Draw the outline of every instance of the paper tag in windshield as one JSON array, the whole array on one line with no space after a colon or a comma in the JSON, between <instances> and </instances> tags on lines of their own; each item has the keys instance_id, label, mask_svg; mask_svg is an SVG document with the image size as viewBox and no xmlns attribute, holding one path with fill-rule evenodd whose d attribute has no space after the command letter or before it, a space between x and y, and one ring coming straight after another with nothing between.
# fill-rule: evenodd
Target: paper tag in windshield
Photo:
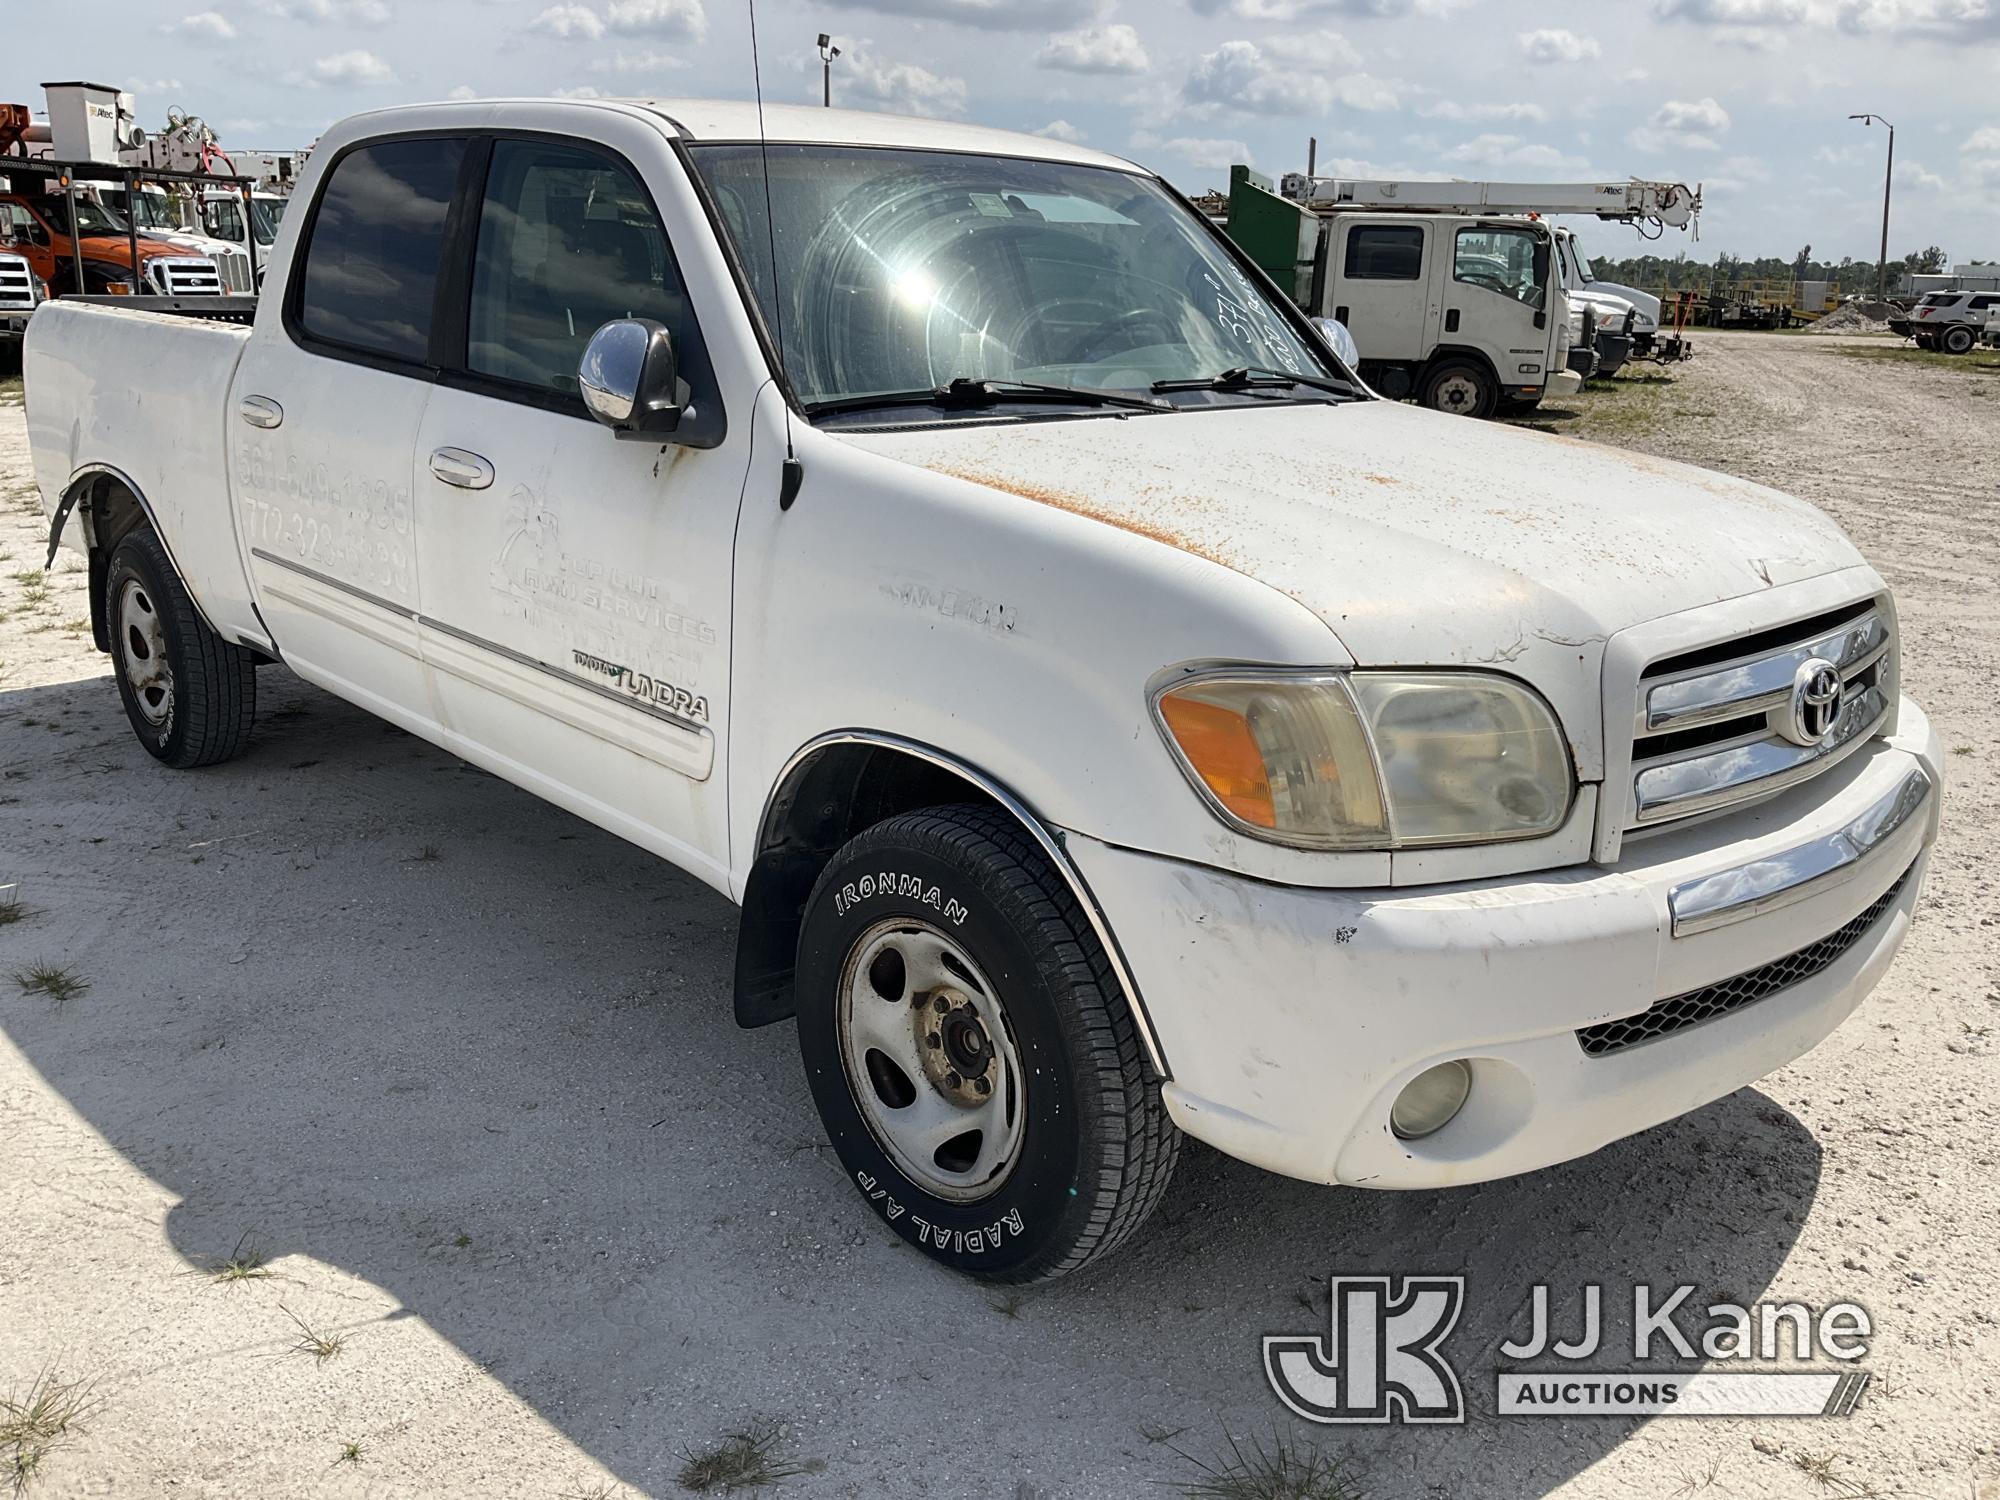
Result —
<instances>
[{"instance_id":1,"label":"paper tag in windshield","mask_svg":"<svg viewBox=\"0 0 2000 1500\"><path fill-rule=\"evenodd\" d=\"M971 202L982 215L996 217L1011 218L1013 214L1001 195L989 193L974 192L969 194Z\"/></svg>"}]
</instances>

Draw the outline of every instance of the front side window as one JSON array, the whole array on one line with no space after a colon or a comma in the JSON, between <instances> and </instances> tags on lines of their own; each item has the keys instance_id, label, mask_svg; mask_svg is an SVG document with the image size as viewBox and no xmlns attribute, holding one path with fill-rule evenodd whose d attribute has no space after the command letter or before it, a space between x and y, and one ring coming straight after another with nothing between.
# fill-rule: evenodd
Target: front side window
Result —
<instances>
[{"instance_id":1,"label":"front side window","mask_svg":"<svg viewBox=\"0 0 2000 1500\"><path fill-rule=\"evenodd\" d=\"M576 394L578 362L592 334L606 322L630 316L664 323L678 344L687 336L686 295L667 238L645 190L622 163L586 150L540 142L500 140L493 147L475 253L468 323L467 367L476 372L545 391Z\"/></svg>"},{"instance_id":2,"label":"front side window","mask_svg":"<svg viewBox=\"0 0 2000 1500\"><path fill-rule=\"evenodd\" d=\"M1149 393L1157 381L1202 380L1232 369L1269 369L1339 382L1345 375L1297 332L1286 314L1158 181L1129 171L1036 160L925 151L788 145L769 147L768 203L763 155L755 145L697 146L690 152L715 202L796 390L806 405L941 388L955 380L1035 382L1121 393Z\"/></svg>"},{"instance_id":3,"label":"front side window","mask_svg":"<svg viewBox=\"0 0 2000 1500\"><path fill-rule=\"evenodd\" d=\"M242 219L238 204L230 200L209 200L204 206L207 233L212 237L240 244L243 240Z\"/></svg>"},{"instance_id":4,"label":"front side window","mask_svg":"<svg viewBox=\"0 0 2000 1500\"><path fill-rule=\"evenodd\" d=\"M459 139L425 138L383 141L349 151L334 167L317 205L304 258L297 312L298 325L305 334L364 352L416 363L427 360L434 297L448 212L466 143Z\"/></svg>"},{"instance_id":5,"label":"front side window","mask_svg":"<svg viewBox=\"0 0 2000 1500\"><path fill-rule=\"evenodd\" d=\"M1421 276L1424 232L1421 226L1355 225L1348 232L1345 276L1350 279L1366 279L1415 281Z\"/></svg>"},{"instance_id":6,"label":"front side window","mask_svg":"<svg viewBox=\"0 0 2000 1500\"><path fill-rule=\"evenodd\" d=\"M1547 264L1547 240L1529 231L1506 228L1464 228L1455 235L1454 279L1461 283L1481 287L1539 310L1544 307Z\"/></svg>"}]
</instances>

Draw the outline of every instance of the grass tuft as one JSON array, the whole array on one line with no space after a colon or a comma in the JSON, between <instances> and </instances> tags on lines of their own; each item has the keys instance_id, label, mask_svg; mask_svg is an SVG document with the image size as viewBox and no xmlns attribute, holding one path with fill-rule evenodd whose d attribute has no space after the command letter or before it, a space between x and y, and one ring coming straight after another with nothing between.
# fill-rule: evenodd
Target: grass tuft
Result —
<instances>
[{"instance_id":1,"label":"grass tuft","mask_svg":"<svg viewBox=\"0 0 2000 1500\"><path fill-rule=\"evenodd\" d=\"M698 1492L731 1492L773 1485L787 1477L818 1472L824 1464L816 1459L799 1460L781 1451L783 1431L776 1423L759 1420L726 1435L714 1446L698 1451L685 1446L681 1451L683 1462L676 1478L684 1488Z\"/></svg>"},{"instance_id":2,"label":"grass tuft","mask_svg":"<svg viewBox=\"0 0 2000 1500\"><path fill-rule=\"evenodd\" d=\"M0 1479L10 1484L15 1497L24 1495L29 1485L42 1475L48 1458L83 1432L85 1423L101 1406L89 1381L64 1381L53 1368L44 1368L19 1397L11 1392L0 1398Z\"/></svg>"},{"instance_id":3,"label":"grass tuft","mask_svg":"<svg viewBox=\"0 0 2000 1500\"><path fill-rule=\"evenodd\" d=\"M258 1279L269 1279L273 1274L267 1265L267 1254L263 1248L250 1243L250 1231L245 1231L228 1257L214 1267L210 1273L212 1281L218 1284L235 1283Z\"/></svg>"},{"instance_id":4,"label":"grass tuft","mask_svg":"<svg viewBox=\"0 0 2000 1500\"><path fill-rule=\"evenodd\" d=\"M281 1304L280 1309L294 1322L300 1333L300 1338L288 1352L310 1355L317 1365L321 1365L341 1352L346 1342L345 1335L330 1335L317 1332L300 1316Z\"/></svg>"},{"instance_id":5,"label":"grass tuft","mask_svg":"<svg viewBox=\"0 0 2000 1500\"><path fill-rule=\"evenodd\" d=\"M1243 1444L1225 1430L1226 1452L1210 1463L1174 1448L1175 1453L1199 1471L1196 1477L1173 1482L1180 1493L1192 1500L1363 1500L1345 1457L1329 1456L1312 1445L1290 1439L1274 1430L1268 1447L1258 1439Z\"/></svg>"},{"instance_id":6,"label":"grass tuft","mask_svg":"<svg viewBox=\"0 0 2000 1500\"><path fill-rule=\"evenodd\" d=\"M12 926L32 914L32 910L20 900L17 886L0 888L0 926Z\"/></svg>"},{"instance_id":7,"label":"grass tuft","mask_svg":"<svg viewBox=\"0 0 2000 1500\"><path fill-rule=\"evenodd\" d=\"M15 980L24 994L42 994L59 1006L79 997L91 989L91 982L69 968L40 962L16 973Z\"/></svg>"},{"instance_id":8,"label":"grass tuft","mask_svg":"<svg viewBox=\"0 0 2000 1500\"><path fill-rule=\"evenodd\" d=\"M1880 1493L1870 1485L1839 1472L1840 1465L1847 1461L1837 1452L1817 1453L1801 1450L1790 1455L1791 1464L1808 1478L1820 1492L1841 1497L1845 1500L1871 1500Z\"/></svg>"},{"instance_id":9,"label":"grass tuft","mask_svg":"<svg viewBox=\"0 0 2000 1500\"><path fill-rule=\"evenodd\" d=\"M334 1465L347 1464L359 1465L362 1461L366 1451L365 1445L358 1441L348 1441L343 1443L339 1454L334 1461Z\"/></svg>"}]
</instances>

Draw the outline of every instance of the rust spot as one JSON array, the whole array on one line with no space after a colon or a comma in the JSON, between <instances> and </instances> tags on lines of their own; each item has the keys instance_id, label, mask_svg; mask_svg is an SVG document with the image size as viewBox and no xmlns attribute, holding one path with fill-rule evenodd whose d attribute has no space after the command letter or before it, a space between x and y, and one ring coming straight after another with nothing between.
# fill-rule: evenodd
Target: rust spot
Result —
<instances>
[{"instance_id":1,"label":"rust spot","mask_svg":"<svg viewBox=\"0 0 2000 1500\"><path fill-rule=\"evenodd\" d=\"M1117 511L1092 498L1049 487L1022 483L968 470L932 465L932 471L1065 511L1146 538L1233 569L1235 565L1218 550L1167 526Z\"/></svg>"},{"instance_id":2,"label":"rust spot","mask_svg":"<svg viewBox=\"0 0 2000 1500\"><path fill-rule=\"evenodd\" d=\"M1377 485L1394 487L1402 485L1403 481L1393 476L1370 472L1362 476L1365 481Z\"/></svg>"}]
</instances>

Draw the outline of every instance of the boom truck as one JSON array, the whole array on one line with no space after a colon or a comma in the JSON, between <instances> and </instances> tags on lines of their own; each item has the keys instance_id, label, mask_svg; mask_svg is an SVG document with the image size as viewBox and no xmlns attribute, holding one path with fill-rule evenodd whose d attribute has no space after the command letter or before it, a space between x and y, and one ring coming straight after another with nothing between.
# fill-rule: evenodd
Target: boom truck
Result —
<instances>
[{"instance_id":1,"label":"boom truck","mask_svg":"<svg viewBox=\"0 0 2000 1500\"><path fill-rule=\"evenodd\" d=\"M1589 373L1599 311L1627 314L1607 288L1569 288L1579 277L1548 215L1573 215L1688 229L1699 215L1700 191L1679 184L1641 181L1565 184L1333 179L1302 173L1285 174L1274 191L1270 180L1241 165L1232 168L1226 231L1308 314L1344 325L1358 346L1363 377L1385 397L1413 397L1436 410L1479 416L1535 406L1549 393L1574 390L1577 373ZM1572 352L1583 350L1582 371L1572 370Z\"/></svg>"}]
</instances>

